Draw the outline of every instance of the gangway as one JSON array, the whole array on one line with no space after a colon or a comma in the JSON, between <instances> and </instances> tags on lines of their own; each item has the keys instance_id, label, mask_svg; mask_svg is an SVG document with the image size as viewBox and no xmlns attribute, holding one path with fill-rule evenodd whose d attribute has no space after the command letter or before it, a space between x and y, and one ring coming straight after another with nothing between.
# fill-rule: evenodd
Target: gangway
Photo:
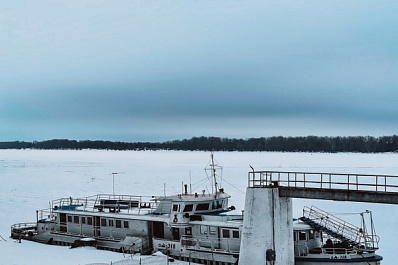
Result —
<instances>
[{"instance_id":1,"label":"gangway","mask_svg":"<svg viewBox=\"0 0 398 265\"><path fill-rule=\"evenodd\" d=\"M372 225L371 230L370 236L366 231L366 227L361 228L347 222L337 217L314 206L310 207L312 208L304 207L303 212L303 217L298 218L315 229L322 231L327 234L345 243L354 247L369 250L374 250L378 249L378 244L379 238L375 233Z\"/></svg>"}]
</instances>

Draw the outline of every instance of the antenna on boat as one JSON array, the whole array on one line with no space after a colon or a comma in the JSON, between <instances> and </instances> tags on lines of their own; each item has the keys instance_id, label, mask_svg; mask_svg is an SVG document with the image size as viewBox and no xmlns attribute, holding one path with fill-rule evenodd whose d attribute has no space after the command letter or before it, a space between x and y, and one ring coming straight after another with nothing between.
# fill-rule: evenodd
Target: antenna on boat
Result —
<instances>
[{"instance_id":1,"label":"antenna on boat","mask_svg":"<svg viewBox=\"0 0 398 265\"><path fill-rule=\"evenodd\" d=\"M212 192L214 194L215 198L217 198L218 192L217 172L217 170L220 170L222 175L222 167L215 163L214 154L212 149L211 151L211 160L208 165L205 169L208 180L209 181L211 186Z\"/></svg>"},{"instance_id":2,"label":"antenna on boat","mask_svg":"<svg viewBox=\"0 0 398 265\"><path fill-rule=\"evenodd\" d=\"M211 165L210 165L211 167L213 179L214 183L215 193L217 193L217 186L216 171L214 161L214 155L212 150L211 155Z\"/></svg>"},{"instance_id":3,"label":"antenna on boat","mask_svg":"<svg viewBox=\"0 0 398 265\"><path fill-rule=\"evenodd\" d=\"M190 194L192 194L192 190L191 177L191 170L189 171L190 183Z\"/></svg>"},{"instance_id":4,"label":"antenna on boat","mask_svg":"<svg viewBox=\"0 0 398 265\"><path fill-rule=\"evenodd\" d=\"M114 176L119 173L111 173L113 177L113 195L115 195L114 186Z\"/></svg>"},{"instance_id":5,"label":"antenna on boat","mask_svg":"<svg viewBox=\"0 0 398 265\"><path fill-rule=\"evenodd\" d=\"M114 172L112 173L111 173L113 181L113 195L115 195L115 175L119 174L123 174L125 172Z\"/></svg>"}]
</instances>

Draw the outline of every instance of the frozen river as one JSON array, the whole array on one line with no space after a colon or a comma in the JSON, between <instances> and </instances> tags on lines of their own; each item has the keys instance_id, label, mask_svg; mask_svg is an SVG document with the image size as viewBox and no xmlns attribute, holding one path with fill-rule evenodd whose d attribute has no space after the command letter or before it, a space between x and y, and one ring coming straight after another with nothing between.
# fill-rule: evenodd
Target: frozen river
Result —
<instances>
[{"instance_id":1,"label":"frozen river","mask_svg":"<svg viewBox=\"0 0 398 265\"><path fill-rule=\"evenodd\" d=\"M191 185L193 192L200 192L204 189L211 189L205 180L206 176L204 169L210 159L210 154L206 152L170 151L109 151L87 150L78 151L66 150L0 150L0 235L8 241L0 240L0 264L75 264L108 263L125 259L122 254L88 249L70 249L66 247L44 245L25 241L20 244L9 238L11 224L36 220L36 209L48 208L49 201L63 197L83 197L103 193L113 193L112 173L119 173L114 176L115 193L137 195L157 195L181 193L182 182ZM236 207L236 213L240 214L244 204L244 195L247 184L247 173L250 169L249 164L258 170L299 171L398 175L398 154L363 154L341 153L334 154L316 153L241 152L216 152L215 157L218 163L223 166L222 185L231 196L230 204ZM360 219L358 213L368 210L372 211L377 233L381 237L379 254L384 257L383 265L393 265L398 258L398 254L394 246L398 236L398 232L394 229L398 219L398 206L360 203L323 201L294 199L294 217L301 217L303 206L313 205L333 213L342 213L339 217L359 225Z\"/></svg>"}]
</instances>

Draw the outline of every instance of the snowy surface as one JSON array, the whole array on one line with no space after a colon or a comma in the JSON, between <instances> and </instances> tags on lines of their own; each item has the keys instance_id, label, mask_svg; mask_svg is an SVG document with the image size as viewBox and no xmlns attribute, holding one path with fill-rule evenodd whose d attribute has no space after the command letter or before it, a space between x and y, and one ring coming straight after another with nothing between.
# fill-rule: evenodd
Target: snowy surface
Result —
<instances>
[{"instance_id":1,"label":"snowy surface","mask_svg":"<svg viewBox=\"0 0 398 265\"><path fill-rule=\"evenodd\" d=\"M181 193L182 183L192 183L192 192L200 192L204 189L211 189L207 184L204 169L210 159L210 154L206 152L146 151L108 151L86 150L81 151L57 150L0 150L0 234L7 242L0 238L0 264L111 264L125 265L138 264L141 257L141 264L166 264L167 257L161 255L153 256L123 256L122 254L88 248L71 249L67 247L46 245L25 241L20 244L9 238L11 225L15 223L36 221L36 209L48 208L49 201L63 197L83 197L103 193L112 193L112 173L117 172L115 176L115 193L137 195L157 195ZM247 174L250 164L257 170L305 171L318 172L380 174L398 175L398 154L346 154L255 152L216 152L215 157L217 162L223 166L223 178L222 185L232 197L230 203L236 207L235 213L240 215L244 202L244 194L247 184ZM398 206L360 203L323 201L295 199L293 212L295 217L301 216L303 206L313 205L330 212L343 214L338 216L359 226L360 219L358 213L367 210L372 210L377 232L381 238L379 255L384 256L383 265L395 264L394 260L398 260L398 253L395 249L395 242L398 237L396 227L398 216ZM177 261L170 264L185 264Z\"/></svg>"}]
</instances>

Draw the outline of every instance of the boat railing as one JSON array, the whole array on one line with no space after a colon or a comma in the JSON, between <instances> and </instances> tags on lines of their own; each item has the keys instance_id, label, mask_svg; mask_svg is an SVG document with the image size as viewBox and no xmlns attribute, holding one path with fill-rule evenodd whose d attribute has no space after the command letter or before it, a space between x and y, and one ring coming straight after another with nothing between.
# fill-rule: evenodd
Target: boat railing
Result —
<instances>
[{"instance_id":1,"label":"boat railing","mask_svg":"<svg viewBox=\"0 0 398 265\"><path fill-rule=\"evenodd\" d=\"M11 230L14 231L20 231L35 230L37 227L37 223L35 222L26 222L24 223L20 223L14 224L11 226Z\"/></svg>"},{"instance_id":2,"label":"boat railing","mask_svg":"<svg viewBox=\"0 0 398 265\"><path fill-rule=\"evenodd\" d=\"M37 221L41 220L45 220L46 219L51 220L55 218L53 217L55 217L53 212L51 208L47 208L47 209L38 210L37 213Z\"/></svg>"},{"instance_id":3,"label":"boat railing","mask_svg":"<svg viewBox=\"0 0 398 265\"><path fill-rule=\"evenodd\" d=\"M307 256L309 252L309 250L307 244L303 242L297 242L296 244L295 242L295 246L294 248L295 252L295 256Z\"/></svg>"},{"instance_id":4,"label":"boat railing","mask_svg":"<svg viewBox=\"0 0 398 265\"><path fill-rule=\"evenodd\" d=\"M35 222L30 222L28 223L18 223L11 226L11 238L19 240L19 242L24 235L33 235L37 233L37 223Z\"/></svg>"},{"instance_id":5,"label":"boat railing","mask_svg":"<svg viewBox=\"0 0 398 265\"><path fill-rule=\"evenodd\" d=\"M189 249L190 248L207 248L213 250L211 251L220 252L239 252L240 246L240 241L226 239L216 238L195 237L183 236L180 241L181 241L181 246L183 246Z\"/></svg>"},{"instance_id":6,"label":"boat railing","mask_svg":"<svg viewBox=\"0 0 398 265\"><path fill-rule=\"evenodd\" d=\"M358 253L359 252L355 249L351 248L321 248L321 254L326 255L354 255Z\"/></svg>"},{"instance_id":7,"label":"boat railing","mask_svg":"<svg viewBox=\"0 0 398 265\"><path fill-rule=\"evenodd\" d=\"M133 254L137 251L138 251L142 250L144 242L143 241L147 239L144 237L141 238L136 238L131 244L128 248L124 247L123 246L121 250L123 254L123 255L128 254Z\"/></svg>"},{"instance_id":8,"label":"boat railing","mask_svg":"<svg viewBox=\"0 0 398 265\"><path fill-rule=\"evenodd\" d=\"M111 212L122 212L127 211L128 214L134 209L136 214L142 211L146 213L151 212L157 208L158 202L149 200L153 197L144 196L120 195L102 194L81 198L71 198L73 197L57 199L52 202L52 210L71 210L94 211L103 211L108 210Z\"/></svg>"}]
</instances>

